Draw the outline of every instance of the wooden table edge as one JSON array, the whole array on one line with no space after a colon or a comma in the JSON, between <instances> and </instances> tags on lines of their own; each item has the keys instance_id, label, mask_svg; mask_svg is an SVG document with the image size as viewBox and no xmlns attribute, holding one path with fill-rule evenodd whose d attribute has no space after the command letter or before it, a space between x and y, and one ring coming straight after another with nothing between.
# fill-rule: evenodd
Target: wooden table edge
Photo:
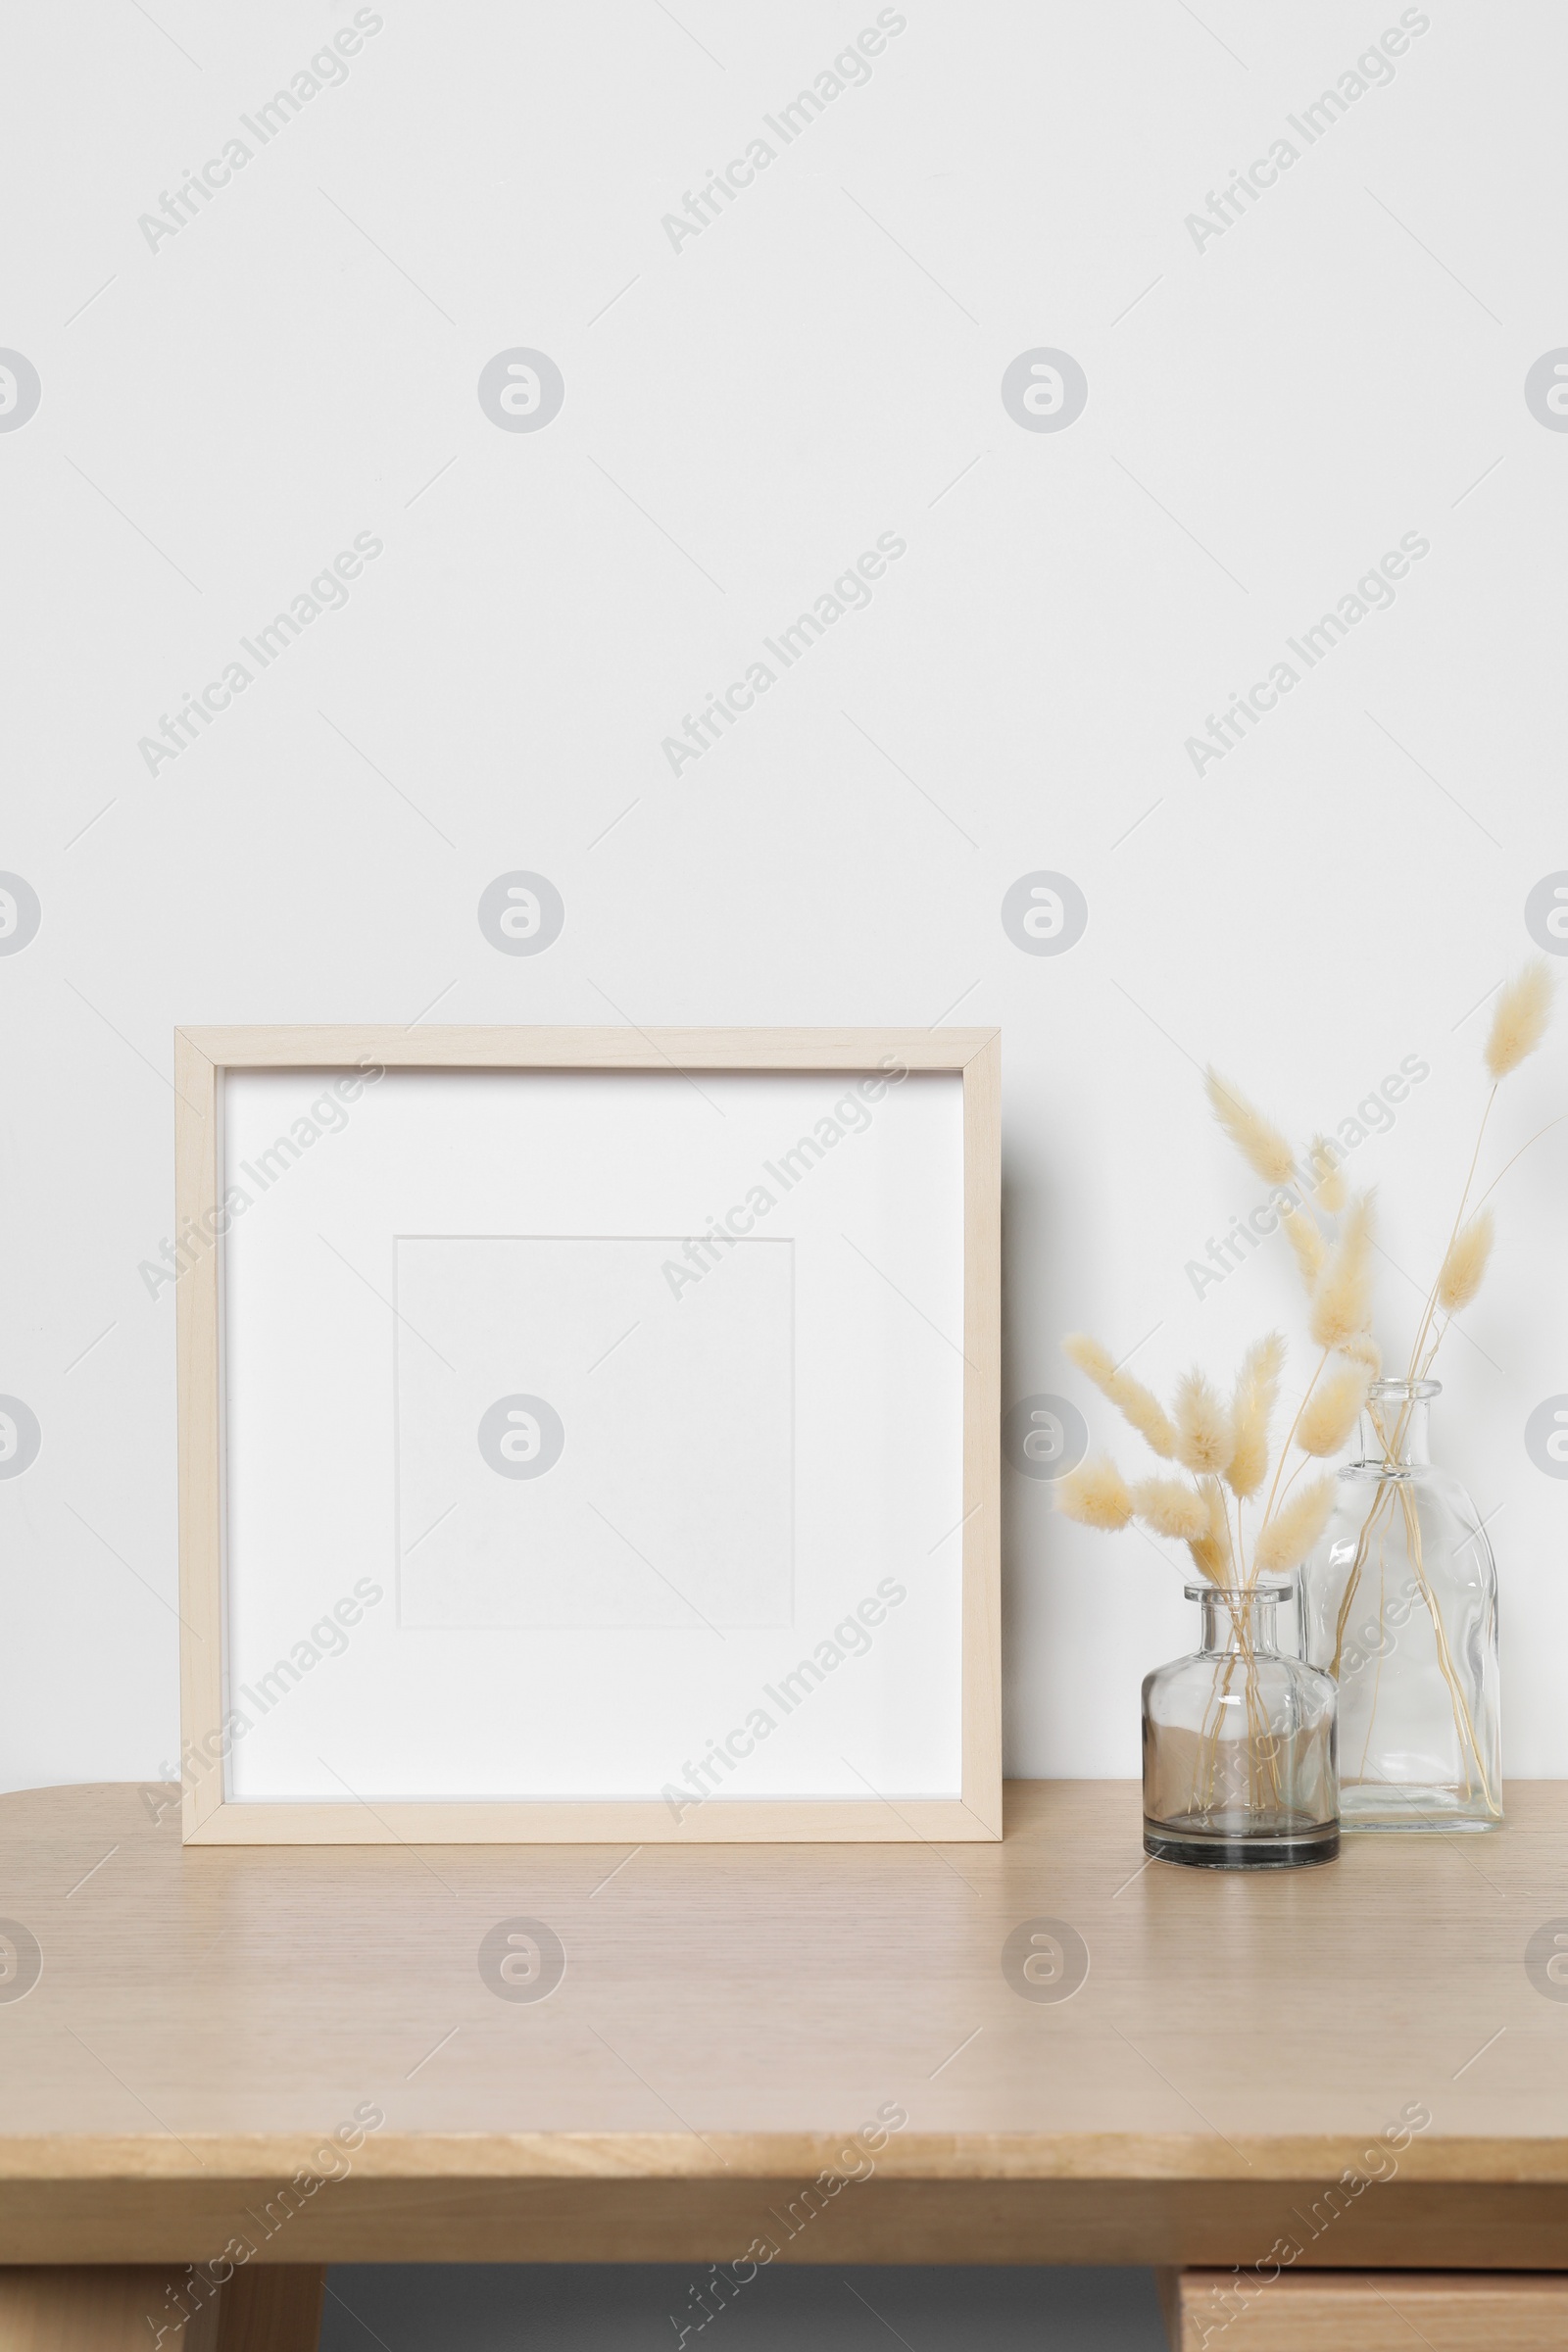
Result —
<instances>
[{"instance_id":1,"label":"wooden table edge","mask_svg":"<svg viewBox=\"0 0 1568 2352\"><path fill-rule=\"evenodd\" d=\"M843 2132L687 2133L378 2133L348 2162L325 2133L214 2135L0 2135L0 2182L104 2180L219 2182L289 2178L296 2172L350 2174L363 2182L476 2180L787 2180L864 2170L868 2160ZM902 2133L875 2156L874 2174L887 2181L1088 2180L1160 2183L1334 2180L1347 2169L1367 2175L1378 2133L1252 2138L1222 2142L1205 2135ZM1399 2153L1396 2177L1406 2184L1568 2185L1568 2137L1493 2137L1450 2135L1416 2140Z\"/></svg>"}]
</instances>

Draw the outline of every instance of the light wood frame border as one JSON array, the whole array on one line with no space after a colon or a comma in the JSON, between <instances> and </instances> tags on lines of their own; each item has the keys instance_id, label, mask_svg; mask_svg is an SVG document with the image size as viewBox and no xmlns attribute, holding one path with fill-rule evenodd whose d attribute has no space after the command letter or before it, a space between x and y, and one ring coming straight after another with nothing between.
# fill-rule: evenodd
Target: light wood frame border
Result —
<instances>
[{"instance_id":1,"label":"light wood frame border","mask_svg":"<svg viewBox=\"0 0 1568 2352\"><path fill-rule=\"evenodd\" d=\"M186 1843L751 1842L1000 1839L1002 1833L1000 1598L1000 1314L1001 1248L1000 1031L971 1029L700 1029L314 1026L176 1029L176 1231L215 1232L221 1192L222 1078L232 1069L354 1067L721 1071L874 1072L886 1056L912 1070L961 1074L963 1110L963 1439L961 1796L949 1800L779 1799L704 1804L675 1822L663 1800L480 1799L400 1802L226 1801L221 1758L223 1621L222 1390L219 1249L204 1250L176 1285L182 1754L219 1758L185 1783L181 1816Z\"/></svg>"}]
</instances>

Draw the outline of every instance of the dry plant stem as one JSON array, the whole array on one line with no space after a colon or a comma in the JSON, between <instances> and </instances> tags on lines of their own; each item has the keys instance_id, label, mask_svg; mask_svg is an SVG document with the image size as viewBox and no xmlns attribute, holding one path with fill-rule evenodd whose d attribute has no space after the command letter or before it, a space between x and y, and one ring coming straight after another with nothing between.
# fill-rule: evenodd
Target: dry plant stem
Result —
<instances>
[{"instance_id":1,"label":"dry plant stem","mask_svg":"<svg viewBox=\"0 0 1568 2352\"><path fill-rule=\"evenodd\" d=\"M1513 1165L1546 1133L1568 1118L1568 1111L1548 1121L1506 1160L1475 1203L1478 1214ZM1473 1179L1488 1117L1497 1090L1494 1084L1485 1109L1465 1188L1449 1238L1450 1248L1463 1220L1469 1194L1469 1187ZM1435 1312L1438 1283L1441 1279L1441 1259L1440 1271L1428 1296L1421 1324L1412 1347L1411 1362L1414 1366L1419 1348ZM1412 1374L1412 1378L1425 1378L1437 1353L1442 1338L1446 1336L1450 1316L1435 1339L1419 1375Z\"/></svg>"},{"instance_id":2,"label":"dry plant stem","mask_svg":"<svg viewBox=\"0 0 1568 2352\"><path fill-rule=\"evenodd\" d=\"M1432 1618L1440 1667L1448 1686L1460 1753L1464 1766L1467 1795L1471 1789L1470 1755L1474 1757L1482 1797L1489 1811L1500 1817L1500 1804L1491 1787L1469 1704L1455 1667L1445 1627L1425 1571L1419 1517L1411 1491L1401 1484L1400 1499L1405 1519L1407 1546L1423 1599Z\"/></svg>"},{"instance_id":3,"label":"dry plant stem","mask_svg":"<svg viewBox=\"0 0 1568 2352\"><path fill-rule=\"evenodd\" d=\"M1494 1082L1485 1104L1475 1145L1457 1210L1446 1246L1439 1262L1439 1270L1425 1302L1422 1319L1412 1346L1407 1376L1412 1385L1417 1378L1416 1367L1437 1308L1438 1290L1442 1279L1442 1268L1462 1225L1490 1114L1498 1090L1498 1082Z\"/></svg>"},{"instance_id":4,"label":"dry plant stem","mask_svg":"<svg viewBox=\"0 0 1568 2352\"><path fill-rule=\"evenodd\" d=\"M1212 1685L1194 1771L1192 1810L1195 1817L1211 1815L1215 1806L1219 1753L1225 1704L1235 1673L1235 1658L1233 1654L1224 1661L1223 1676L1218 1660L1213 1668Z\"/></svg>"},{"instance_id":5,"label":"dry plant stem","mask_svg":"<svg viewBox=\"0 0 1568 2352\"><path fill-rule=\"evenodd\" d=\"M1366 1778L1368 1759L1381 1690L1381 1682L1385 1651L1380 1643L1371 1703L1368 1713L1366 1734L1357 1778L1364 1782ZM1379 1624L1382 1628L1387 1598L1387 1572L1386 1549L1384 1543L1380 1540L1378 1550L1379 1588Z\"/></svg>"},{"instance_id":6,"label":"dry plant stem","mask_svg":"<svg viewBox=\"0 0 1568 2352\"><path fill-rule=\"evenodd\" d=\"M1337 1616L1335 1653L1329 1670L1337 1683L1340 1678L1344 1645L1348 1617L1365 1565L1370 1539L1376 1522L1392 1493L1392 1479L1381 1487L1363 1522L1350 1571Z\"/></svg>"},{"instance_id":7,"label":"dry plant stem","mask_svg":"<svg viewBox=\"0 0 1568 2352\"><path fill-rule=\"evenodd\" d=\"M1459 1686L1442 1621L1426 1580L1419 1518L1409 1489L1401 1486L1399 1496L1405 1523L1406 1545L1432 1618L1442 1668L1448 1685L1456 1737L1464 1769L1466 1796L1471 1793L1472 1784L1469 1756L1474 1753L1484 1800L1490 1811L1494 1809L1468 1704Z\"/></svg>"},{"instance_id":8,"label":"dry plant stem","mask_svg":"<svg viewBox=\"0 0 1568 2352\"><path fill-rule=\"evenodd\" d=\"M1406 1529L1406 1546L1423 1603L1432 1621L1438 1661L1450 1695L1467 1794L1472 1788L1470 1758L1474 1758L1483 1800L1490 1812L1500 1816L1500 1808L1491 1788L1471 1711L1456 1670L1437 1600L1426 1575L1419 1519L1409 1488L1402 1479L1391 1478L1386 1490L1391 1495L1396 1484ZM1391 1439L1373 1416L1385 1448L1385 1465L1391 1468L1399 1459L1415 1398L1412 1390L1426 1379L1448 1325L1446 1321L1416 1371ZM1360 1544L1337 1627L1336 1671L1348 1608L1364 1558ZM1384 1601L1380 1592L1379 1629L1383 1627Z\"/></svg>"},{"instance_id":9,"label":"dry plant stem","mask_svg":"<svg viewBox=\"0 0 1568 2352\"><path fill-rule=\"evenodd\" d=\"M1218 1661L1213 1670L1211 1690L1205 1708L1198 1749L1195 1755L1191 1806L1195 1816L1212 1809L1220 1731L1223 1721L1223 1709L1234 1674L1234 1654L1225 1661L1223 1681ZM1236 1575L1242 1573L1239 1549L1228 1566ZM1226 1511L1226 1531L1227 1546L1231 1544L1228 1505ZM1238 1502L1238 1533L1240 1529L1240 1506Z\"/></svg>"},{"instance_id":10,"label":"dry plant stem","mask_svg":"<svg viewBox=\"0 0 1568 2352\"><path fill-rule=\"evenodd\" d=\"M1443 1268L1464 1222L1487 1127L1500 1081L1495 1079L1485 1103L1458 1208L1410 1350L1406 1394L1391 1438L1374 1412L1373 1424L1384 1443L1385 1466L1392 1471L1400 1459L1418 1387L1427 1380L1452 1318L1451 1312L1434 1332ZM1448 1686L1465 1776L1467 1795L1472 1788L1469 1757L1473 1755L1483 1799L1489 1811L1500 1817L1500 1806L1491 1786L1469 1707L1455 1669L1443 1620L1425 1572L1419 1517L1409 1489L1400 1481L1400 1501L1405 1521L1407 1546L1422 1597L1432 1620L1440 1667ZM1338 1675L1348 1618L1365 1562L1367 1538L1383 1499L1381 1494L1365 1521L1338 1619L1334 1671ZM1534 1143L1568 1116L1566 1112L1547 1122L1503 1164L1477 1201L1478 1213L1512 1165ZM1380 1590L1379 1627L1382 1631L1384 1607Z\"/></svg>"},{"instance_id":11,"label":"dry plant stem","mask_svg":"<svg viewBox=\"0 0 1568 2352\"><path fill-rule=\"evenodd\" d=\"M1325 1348L1314 1371L1281 1449L1267 1504L1263 1514L1262 1527L1266 1528L1273 1513L1275 1501L1286 1460L1296 1438L1302 1415L1327 1363L1332 1350Z\"/></svg>"},{"instance_id":12,"label":"dry plant stem","mask_svg":"<svg viewBox=\"0 0 1568 2352\"><path fill-rule=\"evenodd\" d=\"M1248 1744L1250 1802L1255 1806L1260 1799L1259 1760L1265 1761L1276 1806L1281 1802L1278 1756L1273 1746L1264 1752L1264 1726L1259 1698L1256 1663L1247 1619L1235 1603L1227 1602L1238 1648L1225 1660L1223 1676L1217 1663L1194 1770L1193 1809L1196 1814L1213 1810L1225 1701L1231 1694L1239 1651L1244 1667L1244 1694L1250 1733ZM1234 1564L1241 1592L1250 1593L1256 1581L1255 1555L1250 1571L1245 1563L1244 1502L1237 1496ZM1281 1455L1281 1465L1308 1397L1329 1357L1325 1350Z\"/></svg>"},{"instance_id":13,"label":"dry plant stem","mask_svg":"<svg viewBox=\"0 0 1568 2352\"><path fill-rule=\"evenodd\" d=\"M1297 1480L1306 1468L1311 1457L1303 1454L1292 1472L1280 1496L1281 1508L1288 1502L1292 1489Z\"/></svg>"},{"instance_id":14,"label":"dry plant stem","mask_svg":"<svg viewBox=\"0 0 1568 2352\"><path fill-rule=\"evenodd\" d=\"M1280 1482L1303 1416L1332 1354L1332 1348L1323 1349L1281 1449L1259 1533L1271 1522L1277 1499L1282 1505L1306 1463L1306 1455L1295 1467L1281 1494ZM1261 1751L1262 1726L1257 1701L1256 1671L1248 1634L1237 1624L1237 1640L1247 1663L1248 1704L1255 1753ZM1267 1758L1276 1804L1281 1801L1277 1749L1270 1747ZM1343 1642L1344 1622L1349 1603L1349 1594L1342 1611L1336 1652L1336 1673ZM1255 1560L1250 1572L1242 1569L1243 1587L1250 1592L1258 1578ZM1359 1546L1351 1588L1358 1578L1363 1549ZM1217 1751L1218 1725L1211 1736ZM1225 1689L1228 1693L1230 1675L1228 1671Z\"/></svg>"},{"instance_id":15,"label":"dry plant stem","mask_svg":"<svg viewBox=\"0 0 1568 2352\"><path fill-rule=\"evenodd\" d=\"M1236 1603L1226 1602L1244 1668L1244 1690L1249 1728L1248 1756L1250 1808L1256 1809L1261 1797L1259 1759L1267 1763L1275 1805L1281 1802L1277 1749L1265 1746L1265 1734L1258 1694L1256 1663L1245 1615ZM1214 1807L1224 1702L1230 1694L1237 1667L1237 1651L1225 1659L1223 1679L1217 1661L1194 1770L1192 1807L1194 1815L1211 1813Z\"/></svg>"},{"instance_id":16,"label":"dry plant stem","mask_svg":"<svg viewBox=\"0 0 1568 2352\"><path fill-rule=\"evenodd\" d=\"M1544 1135L1568 1118L1568 1111L1558 1115L1539 1130L1504 1163L1486 1190L1477 1200L1476 1207L1479 1212L1507 1172Z\"/></svg>"},{"instance_id":17,"label":"dry plant stem","mask_svg":"<svg viewBox=\"0 0 1568 2352\"><path fill-rule=\"evenodd\" d=\"M1365 1519L1337 1619L1335 1651L1331 1672L1339 1679L1348 1621L1366 1563L1369 1539L1397 1483L1406 1529L1407 1547L1421 1596L1431 1618L1440 1668L1448 1687L1468 1795L1472 1787L1470 1761L1473 1755L1485 1804L1492 1813L1499 1810L1490 1786L1467 1700L1456 1673L1441 1614L1425 1571L1418 1513L1403 1481L1396 1477L1417 1397L1415 1393L1429 1375L1452 1316L1433 1333L1443 1265L1463 1223L1490 1115L1499 1086L1494 1080L1485 1104L1455 1217L1432 1286L1426 1298L1407 1365L1406 1392L1391 1433L1374 1408L1369 1417L1384 1448L1384 1468L1390 1475ZM1380 1577L1379 1631L1383 1629L1387 1580ZM1381 1687L1381 1655L1374 1694L1373 1719ZM1488 1198L1504 1169L1481 1199ZM1369 1749L1373 1725L1369 1719L1367 1744Z\"/></svg>"},{"instance_id":18,"label":"dry plant stem","mask_svg":"<svg viewBox=\"0 0 1568 2352\"><path fill-rule=\"evenodd\" d=\"M1448 1688L1468 1793L1472 1785L1470 1758L1475 1760L1476 1775L1489 1812L1501 1812L1489 1781L1469 1706L1455 1669L1442 1618L1425 1570L1418 1518L1406 1482L1391 1474L1382 1484L1364 1522L1337 1620L1335 1655L1330 1670L1338 1682L1348 1616L1366 1562L1371 1537L1386 1509L1391 1514L1396 1489L1405 1520L1407 1547L1421 1597L1432 1621L1439 1667ZM1391 1444L1374 1414L1374 1424L1385 1443L1385 1461L1392 1465L1395 1458ZM1384 1593L1380 1584L1379 1627L1383 1625ZM1372 1727L1368 1725L1368 1747Z\"/></svg>"},{"instance_id":19,"label":"dry plant stem","mask_svg":"<svg viewBox=\"0 0 1568 2352\"><path fill-rule=\"evenodd\" d=\"M1225 1660L1223 1678L1217 1662L1194 1766L1192 1809L1195 1814L1210 1812L1213 1808L1225 1700L1229 1697L1236 1673L1237 1651L1232 1651ZM1256 1664L1245 1612L1229 1599L1226 1604L1244 1666L1244 1687L1250 1733L1248 1751L1250 1802L1257 1801L1256 1767L1262 1748L1262 1720L1258 1696ZM1245 1562L1244 1505L1241 1496L1236 1497L1237 1526L1231 1565L1243 1593L1250 1592L1256 1578L1255 1565L1250 1573ZM1266 1758L1277 1803L1280 1795L1277 1757L1271 1751ZM1228 1504L1226 1508L1227 1545L1231 1544Z\"/></svg>"}]
</instances>

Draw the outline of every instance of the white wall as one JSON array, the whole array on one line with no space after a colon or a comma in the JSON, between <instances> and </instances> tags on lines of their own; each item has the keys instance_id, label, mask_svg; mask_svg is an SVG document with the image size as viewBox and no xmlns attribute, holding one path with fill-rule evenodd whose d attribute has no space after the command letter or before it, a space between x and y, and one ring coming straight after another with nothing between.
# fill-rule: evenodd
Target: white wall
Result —
<instances>
[{"instance_id":1,"label":"white wall","mask_svg":"<svg viewBox=\"0 0 1568 2352\"><path fill-rule=\"evenodd\" d=\"M1558 750L1568 440L1526 407L1526 370L1562 344L1562 14L1433 3L1396 69L1310 145L1286 125L1402 15L1396 2L1259 12L1232 0L1081 8L910 0L879 56L710 225L675 246L661 220L878 17L870 3L421 7L386 0L355 58L174 235L137 224L356 14L346 0L281 0L265 11L96 0L11 19L3 203L13 233L0 338L38 369L38 413L1 437L7 694L0 862L38 894L38 935L0 964L5 1067L0 1386L38 1416L39 1458L0 1488L0 1775L8 1785L154 1774L176 1742L172 1304L137 1273L172 1229L171 1028L179 1020L1000 1022L1006 1063L1007 1396L1060 1392L1104 1423L1056 1343L1083 1323L1162 1382L1195 1355L1217 1366L1297 1301L1279 1242L1198 1298L1186 1267L1258 1194L1203 1115L1196 1065L1211 1054L1296 1126L1339 1121L1408 1054L1431 1073L1354 1159L1384 1194L1384 1337L1396 1345L1445 1225L1479 1104L1480 1000L1528 949L1526 894L1568 862ZM1563 1774L1564 1487L1526 1455L1526 1416L1568 1386L1561 1128L1508 1179L1495 1275L1447 1352L1438 1444L1498 1517L1509 1771ZM1016 1773L1132 1773L1140 1673L1189 1635L1176 1564L1054 1523L1045 1488L1008 1473L1008 1766ZM1430 551L1240 746L1197 773L1185 742L1407 533ZM718 744L674 772L661 744L885 533L906 551ZM361 533L381 544L350 588L181 753L153 764L137 747ZM498 954L475 916L485 886L519 867L548 875L565 906L562 935L536 957ZM1020 953L1000 918L1008 886L1041 868L1070 875L1088 902L1086 934L1060 956ZM550 355L565 401L543 431L499 430L475 396L485 364L518 346ZM1043 346L1081 364L1089 401L1064 431L1024 430L1002 402L1004 369ZM1283 133L1302 152L1253 208L1200 247L1185 218ZM1564 1029L1509 1089L1494 1124L1499 1154L1564 1104Z\"/></svg>"}]
</instances>

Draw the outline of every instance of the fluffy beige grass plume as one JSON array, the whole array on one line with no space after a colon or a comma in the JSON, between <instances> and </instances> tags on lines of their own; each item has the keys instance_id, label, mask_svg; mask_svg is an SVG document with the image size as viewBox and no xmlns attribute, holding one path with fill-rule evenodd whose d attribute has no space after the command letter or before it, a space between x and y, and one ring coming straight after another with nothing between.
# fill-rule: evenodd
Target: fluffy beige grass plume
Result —
<instances>
[{"instance_id":1,"label":"fluffy beige grass plume","mask_svg":"<svg viewBox=\"0 0 1568 2352\"><path fill-rule=\"evenodd\" d=\"M1125 1528L1132 1519L1134 1508L1131 1494L1116 1465L1106 1457L1097 1457L1083 1463L1056 1483L1055 1509L1084 1525L1110 1532Z\"/></svg>"},{"instance_id":2,"label":"fluffy beige grass plume","mask_svg":"<svg viewBox=\"0 0 1568 2352\"><path fill-rule=\"evenodd\" d=\"M1484 1276L1494 1241L1494 1224L1491 1209L1484 1209L1457 1232L1443 1261L1437 1284L1437 1304L1449 1315L1463 1309L1476 1296Z\"/></svg>"},{"instance_id":3,"label":"fluffy beige grass plume","mask_svg":"<svg viewBox=\"0 0 1568 2352\"><path fill-rule=\"evenodd\" d=\"M1200 1491L1175 1477L1148 1477L1130 1490L1135 1513L1153 1533L1191 1543L1204 1534L1209 1524L1208 1506Z\"/></svg>"},{"instance_id":4,"label":"fluffy beige grass plume","mask_svg":"<svg viewBox=\"0 0 1568 2352\"><path fill-rule=\"evenodd\" d=\"M1289 1182L1296 1172L1295 1155L1287 1139L1242 1093L1211 1066L1205 1072L1205 1089L1213 1114L1254 1171L1270 1184L1281 1185Z\"/></svg>"},{"instance_id":5,"label":"fluffy beige grass plume","mask_svg":"<svg viewBox=\"0 0 1568 2352\"><path fill-rule=\"evenodd\" d=\"M1353 1363L1330 1374L1316 1385L1302 1408L1297 1428L1297 1444L1303 1452L1320 1459L1338 1452L1347 1443L1364 1407L1373 1376L1369 1366Z\"/></svg>"},{"instance_id":6,"label":"fluffy beige grass plume","mask_svg":"<svg viewBox=\"0 0 1568 2352\"><path fill-rule=\"evenodd\" d=\"M1242 1498L1250 1497L1261 1487L1268 1467L1270 1423L1286 1353L1284 1341L1278 1333L1270 1333L1248 1351L1238 1377L1232 1410L1234 1446L1225 1476L1232 1492Z\"/></svg>"},{"instance_id":7,"label":"fluffy beige grass plume","mask_svg":"<svg viewBox=\"0 0 1568 2352\"><path fill-rule=\"evenodd\" d=\"M1372 1311L1371 1206L1370 1195L1355 1196L1347 1211L1341 1237L1314 1288L1309 1318L1311 1337L1324 1348L1341 1348L1347 1341L1369 1328Z\"/></svg>"},{"instance_id":8,"label":"fluffy beige grass plume","mask_svg":"<svg viewBox=\"0 0 1568 2352\"><path fill-rule=\"evenodd\" d=\"M1235 1434L1230 1414L1205 1375L1195 1368L1184 1374L1178 1384L1175 1402L1175 1447L1177 1459L1188 1469L1199 1474L1221 1474L1227 1469L1234 1453Z\"/></svg>"},{"instance_id":9,"label":"fluffy beige grass plume","mask_svg":"<svg viewBox=\"0 0 1568 2352\"><path fill-rule=\"evenodd\" d=\"M1308 1157L1313 1189L1313 1198L1318 1207L1327 1214L1337 1214L1346 1206L1348 1188L1341 1161L1342 1157L1327 1139L1320 1135L1313 1139Z\"/></svg>"},{"instance_id":10,"label":"fluffy beige grass plume","mask_svg":"<svg viewBox=\"0 0 1568 2352\"><path fill-rule=\"evenodd\" d=\"M1200 1483L1200 1490L1207 1516L1207 1528L1200 1538L1190 1540L1189 1546L1195 1563L1202 1574L1214 1583L1226 1583L1233 1573L1233 1550L1229 1520L1223 1490L1217 1478L1205 1478Z\"/></svg>"},{"instance_id":11,"label":"fluffy beige grass plume","mask_svg":"<svg viewBox=\"0 0 1568 2352\"><path fill-rule=\"evenodd\" d=\"M1495 1008L1485 1058L1494 1082L1499 1082L1541 1044L1550 1017L1553 984L1549 970L1543 958L1535 958L1505 987Z\"/></svg>"},{"instance_id":12,"label":"fluffy beige grass plume","mask_svg":"<svg viewBox=\"0 0 1568 2352\"><path fill-rule=\"evenodd\" d=\"M1327 1258L1327 1245L1319 1227L1309 1212L1299 1208L1287 1210L1281 1217L1281 1224L1295 1255L1305 1289L1310 1294Z\"/></svg>"},{"instance_id":13,"label":"fluffy beige grass plume","mask_svg":"<svg viewBox=\"0 0 1568 2352\"><path fill-rule=\"evenodd\" d=\"M1257 1574L1286 1574L1298 1567L1317 1541L1327 1523L1335 1496L1335 1480L1325 1475L1302 1490L1294 1499L1282 1505L1261 1531L1254 1549L1254 1567Z\"/></svg>"},{"instance_id":14,"label":"fluffy beige grass plume","mask_svg":"<svg viewBox=\"0 0 1568 2352\"><path fill-rule=\"evenodd\" d=\"M1073 1333L1065 1337L1062 1347L1069 1357L1106 1396L1161 1458L1171 1458L1175 1447L1175 1437L1170 1421L1153 1394L1134 1377L1118 1369L1106 1348L1087 1334Z\"/></svg>"}]
</instances>

